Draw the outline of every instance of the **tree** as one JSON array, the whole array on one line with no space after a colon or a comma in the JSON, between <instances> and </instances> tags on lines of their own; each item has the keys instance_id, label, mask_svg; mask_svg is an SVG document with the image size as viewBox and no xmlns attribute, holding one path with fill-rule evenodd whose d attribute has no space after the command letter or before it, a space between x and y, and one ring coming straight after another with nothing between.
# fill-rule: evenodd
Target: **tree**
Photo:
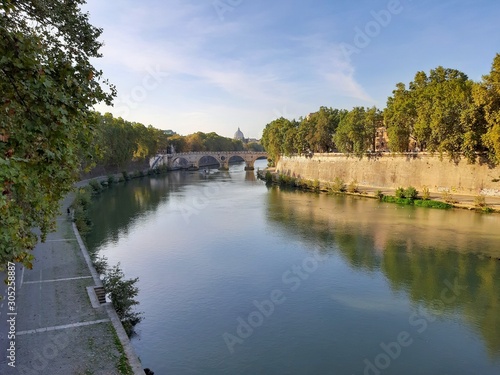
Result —
<instances>
[{"instance_id":1,"label":"tree","mask_svg":"<svg viewBox=\"0 0 500 375\"><path fill-rule=\"evenodd\" d=\"M393 96L388 98L387 106L384 112L384 119L387 129L389 140L389 146L392 151L397 152L404 152L408 151L410 137L414 132L414 126L417 117L415 105L410 93L402 82L396 85L396 90L393 91Z\"/></svg>"},{"instance_id":2,"label":"tree","mask_svg":"<svg viewBox=\"0 0 500 375\"><path fill-rule=\"evenodd\" d=\"M285 144L285 134L295 127L295 122L293 123L289 120L282 117L277 119L266 125L265 129L263 130L262 143L268 154L268 159L271 164L278 162L281 154L289 154L294 145ZM295 138L292 138L289 132L287 139L288 142L294 142Z\"/></svg>"},{"instance_id":3,"label":"tree","mask_svg":"<svg viewBox=\"0 0 500 375\"><path fill-rule=\"evenodd\" d=\"M101 146L103 154L102 162L106 166L111 166L119 169L124 167L131 161L138 150L137 133L134 129L131 123L124 120L120 117L115 119L110 113L106 113L101 119L99 128L102 135L103 144Z\"/></svg>"},{"instance_id":4,"label":"tree","mask_svg":"<svg viewBox=\"0 0 500 375\"><path fill-rule=\"evenodd\" d=\"M480 109L484 116L487 127L485 134L481 137L485 144L490 150L490 157L495 163L500 163L500 54L497 54L494 59L490 74L484 76L482 81L475 89L473 94L474 102Z\"/></svg>"},{"instance_id":5,"label":"tree","mask_svg":"<svg viewBox=\"0 0 500 375\"><path fill-rule=\"evenodd\" d=\"M90 109L99 102L103 101L110 105L116 89L101 78L103 74L90 63L92 59L100 57L99 49L103 44L97 40L103 31L90 25L87 14L81 12L82 0L62 1L52 0L38 1L34 0L14 1L6 0L0 6L0 180L2 185L0 199L0 266L9 261L22 262L30 268L32 256L29 250L34 248L39 238L31 229L38 227L43 241L49 231L55 228L55 218L59 210L59 202L71 189L77 178L82 156L89 148L95 127Z\"/></svg>"},{"instance_id":6,"label":"tree","mask_svg":"<svg viewBox=\"0 0 500 375\"><path fill-rule=\"evenodd\" d=\"M371 149L375 152L376 146L376 136L378 128L383 127L383 116L381 111L374 106L366 110L365 115L365 127L368 140Z\"/></svg>"},{"instance_id":7,"label":"tree","mask_svg":"<svg viewBox=\"0 0 500 375\"><path fill-rule=\"evenodd\" d=\"M333 139L335 144L340 152L347 153L352 153L358 156L362 156L371 146L372 140L366 124L368 124L366 120L367 116L365 108L361 107L355 107L342 118Z\"/></svg>"},{"instance_id":8,"label":"tree","mask_svg":"<svg viewBox=\"0 0 500 375\"><path fill-rule=\"evenodd\" d=\"M391 150L400 152L408 150L411 141L415 141L417 146L422 150L427 150L433 152L446 153L453 158L458 158L463 153L470 163L475 161L477 152L484 150L483 136L487 132L484 117L486 111L472 99L475 91L477 101L482 95L476 84L470 80L465 74L457 70L438 67L430 71L429 76L424 72L417 72L407 91L404 84L399 83L393 92L393 96L389 97L384 115L385 122L387 126Z\"/></svg>"}]
</instances>

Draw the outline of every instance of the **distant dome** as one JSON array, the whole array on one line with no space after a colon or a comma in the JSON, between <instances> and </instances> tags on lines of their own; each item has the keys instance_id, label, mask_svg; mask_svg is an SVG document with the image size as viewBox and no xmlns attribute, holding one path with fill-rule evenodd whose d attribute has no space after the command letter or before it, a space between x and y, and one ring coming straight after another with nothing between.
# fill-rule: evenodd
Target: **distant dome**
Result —
<instances>
[{"instance_id":1,"label":"distant dome","mask_svg":"<svg viewBox=\"0 0 500 375\"><path fill-rule=\"evenodd\" d=\"M234 135L234 139L239 140L244 140L244 135L241 131L239 127L238 126L238 130L237 130Z\"/></svg>"}]
</instances>

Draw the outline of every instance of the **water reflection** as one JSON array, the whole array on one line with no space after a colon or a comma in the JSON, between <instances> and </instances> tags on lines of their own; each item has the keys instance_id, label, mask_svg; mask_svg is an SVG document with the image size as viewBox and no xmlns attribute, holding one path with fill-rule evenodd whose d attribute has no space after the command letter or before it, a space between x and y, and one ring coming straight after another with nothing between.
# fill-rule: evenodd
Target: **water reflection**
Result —
<instances>
[{"instance_id":1,"label":"water reflection","mask_svg":"<svg viewBox=\"0 0 500 375\"><path fill-rule=\"evenodd\" d=\"M389 205L373 200L286 191L274 187L269 189L267 218L274 224L278 223L293 238L312 238L322 243L333 243L345 261L353 268L371 272L380 271L385 275L393 291L406 293L415 306L422 305L431 310L440 309L439 314L458 314L482 337L491 357L500 357L500 260L499 238L500 217L495 215L485 215L462 211L446 211ZM446 298L446 303L436 303L444 299L443 288L449 288L457 298Z\"/></svg>"}]
</instances>

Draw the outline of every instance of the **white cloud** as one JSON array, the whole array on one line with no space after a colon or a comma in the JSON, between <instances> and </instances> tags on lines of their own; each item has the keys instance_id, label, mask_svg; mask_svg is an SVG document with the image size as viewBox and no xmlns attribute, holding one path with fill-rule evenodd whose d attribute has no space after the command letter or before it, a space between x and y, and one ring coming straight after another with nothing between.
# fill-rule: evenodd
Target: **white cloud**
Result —
<instances>
[{"instance_id":1,"label":"white cloud","mask_svg":"<svg viewBox=\"0 0 500 375\"><path fill-rule=\"evenodd\" d=\"M189 129L210 127L215 131L234 133L233 127L239 122L256 130L248 129L255 137L267 123L276 117L276 109L286 108L291 114L305 115L334 98L348 97L369 102L373 101L355 78L354 69L344 58L339 48L317 34L295 38L278 35L251 35L248 30L260 30L270 22L268 17L259 18L255 15L235 21L220 22L210 4L196 5L178 1L168 1L167 5L145 6L130 2L130 7L122 5L118 7L112 2L108 5L91 0L89 10L114 16L100 19L104 24L104 58L98 64L117 86L119 100L128 95L142 82L149 69L156 67L171 76L157 88L147 92L147 97L130 111L131 120L167 127L173 122ZM124 115L115 109L110 110L116 115Z\"/></svg>"}]
</instances>

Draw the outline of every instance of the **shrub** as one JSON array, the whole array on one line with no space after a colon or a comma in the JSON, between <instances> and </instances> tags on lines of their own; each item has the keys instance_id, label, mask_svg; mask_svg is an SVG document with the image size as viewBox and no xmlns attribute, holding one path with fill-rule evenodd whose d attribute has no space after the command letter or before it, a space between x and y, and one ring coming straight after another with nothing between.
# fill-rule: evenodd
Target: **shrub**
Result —
<instances>
[{"instance_id":1,"label":"shrub","mask_svg":"<svg viewBox=\"0 0 500 375\"><path fill-rule=\"evenodd\" d=\"M92 223L88 214L88 210L91 204L91 191L94 191L90 186L85 188L81 188L77 190L75 198L70 207L73 209L73 220L75 224L82 235L84 235L89 232L92 226Z\"/></svg>"},{"instance_id":2,"label":"shrub","mask_svg":"<svg viewBox=\"0 0 500 375\"><path fill-rule=\"evenodd\" d=\"M418 192L414 187L410 186L404 190L404 197L409 199L414 200L418 198Z\"/></svg>"},{"instance_id":3,"label":"shrub","mask_svg":"<svg viewBox=\"0 0 500 375\"><path fill-rule=\"evenodd\" d=\"M450 192L448 191L443 191L442 196L442 198L445 202L450 204L457 203L454 199Z\"/></svg>"},{"instance_id":4,"label":"shrub","mask_svg":"<svg viewBox=\"0 0 500 375\"><path fill-rule=\"evenodd\" d=\"M108 265L107 258L103 256L94 259L93 262L94 267L99 274L105 274L106 270L108 269Z\"/></svg>"},{"instance_id":5,"label":"shrub","mask_svg":"<svg viewBox=\"0 0 500 375\"><path fill-rule=\"evenodd\" d=\"M109 185L108 181L106 180L102 180L100 183L100 184L103 188L107 188Z\"/></svg>"},{"instance_id":6,"label":"shrub","mask_svg":"<svg viewBox=\"0 0 500 375\"><path fill-rule=\"evenodd\" d=\"M136 177L140 177L141 178L145 176L144 172L142 170L138 170L135 174Z\"/></svg>"},{"instance_id":7,"label":"shrub","mask_svg":"<svg viewBox=\"0 0 500 375\"><path fill-rule=\"evenodd\" d=\"M89 181L89 185L92 189L93 192L96 193L100 192L102 190L102 186L101 185L97 180L93 179Z\"/></svg>"},{"instance_id":8,"label":"shrub","mask_svg":"<svg viewBox=\"0 0 500 375\"><path fill-rule=\"evenodd\" d=\"M381 190L377 190L375 194L376 198L377 196L379 200L382 200L384 196L383 192Z\"/></svg>"},{"instance_id":9,"label":"shrub","mask_svg":"<svg viewBox=\"0 0 500 375\"><path fill-rule=\"evenodd\" d=\"M395 197L398 198L405 198L405 189L402 187L398 187L395 192Z\"/></svg>"},{"instance_id":10,"label":"shrub","mask_svg":"<svg viewBox=\"0 0 500 375\"><path fill-rule=\"evenodd\" d=\"M350 193L355 193L359 192L359 188L356 180L354 180L348 185L347 190Z\"/></svg>"},{"instance_id":11,"label":"shrub","mask_svg":"<svg viewBox=\"0 0 500 375\"><path fill-rule=\"evenodd\" d=\"M273 177L270 171L267 171L265 175L265 180L267 184L271 184L273 181Z\"/></svg>"},{"instance_id":12,"label":"shrub","mask_svg":"<svg viewBox=\"0 0 500 375\"><path fill-rule=\"evenodd\" d=\"M137 286L135 285L139 279L137 278L125 280L125 276L119 264L106 271L103 281L104 286L106 290L110 295L113 306L122 323L125 330L129 336L133 333L133 327L142 320L141 313L133 312L133 306L140 304L135 299L139 291Z\"/></svg>"},{"instance_id":13,"label":"shrub","mask_svg":"<svg viewBox=\"0 0 500 375\"><path fill-rule=\"evenodd\" d=\"M320 191L320 181L317 179L315 179L312 183L312 187L313 191L318 192Z\"/></svg>"},{"instance_id":14,"label":"shrub","mask_svg":"<svg viewBox=\"0 0 500 375\"><path fill-rule=\"evenodd\" d=\"M127 181L129 181L131 177L130 176L127 171L122 171L122 175L124 180Z\"/></svg>"},{"instance_id":15,"label":"shrub","mask_svg":"<svg viewBox=\"0 0 500 375\"><path fill-rule=\"evenodd\" d=\"M422 190L422 199L425 200L429 200L430 198L430 192L428 187L426 186L424 186Z\"/></svg>"},{"instance_id":16,"label":"shrub","mask_svg":"<svg viewBox=\"0 0 500 375\"><path fill-rule=\"evenodd\" d=\"M107 179L108 183L108 185L111 185L116 182L114 175L109 175Z\"/></svg>"},{"instance_id":17,"label":"shrub","mask_svg":"<svg viewBox=\"0 0 500 375\"><path fill-rule=\"evenodd\" d=\"M304 179L300 178L296 180L296 186L302 189L306 189L310 186L308 186L308 181Z\"/></svg>"},{"instance_id":18,"label":"shrub","mask_svg":"<svg viewBox=\"0 0 500 375\"><path fill-rule=\"evenodd\" d=\"M346 186L344 182L340 177L336 177L331 186L332 191L338 193L347 191L346 190Z\"/></svg>"},{"instance_id":19,"label":"shrub","mask_svg":"<svg viewBox=\"0 0 500 375\"><path fill-rule=\"evenodd\" d=\"M279 174L278 179L279 186L280 185L286 185L288 180L288 176L281 174Z\"/></svg>"}]
</instances>

